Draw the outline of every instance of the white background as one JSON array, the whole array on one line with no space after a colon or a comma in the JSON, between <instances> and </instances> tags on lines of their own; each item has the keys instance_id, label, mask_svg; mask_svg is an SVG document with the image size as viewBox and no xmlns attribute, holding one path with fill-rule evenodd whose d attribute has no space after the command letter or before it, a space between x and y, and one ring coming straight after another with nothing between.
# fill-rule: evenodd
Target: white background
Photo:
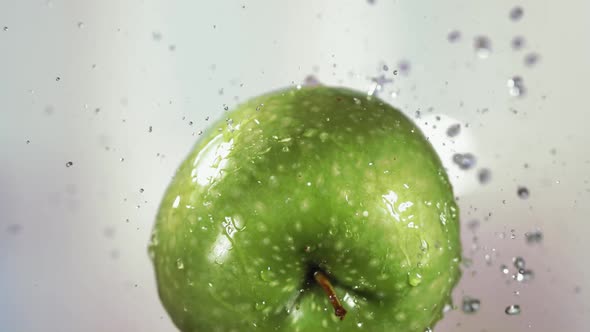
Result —
<instances>
[{"instance_id":1,"label":"white background","mask_svg":"<svg viewBox=\"0 0 590 332\"><path fill-rule=\"evenodd\" d=\"M420 122L449 168L462 208L464 254L474 262L466 270L454 296L458 310L450 311L435 331L586 331L590 321L587 293L590 289L588 260L590 141L587 118L588 85L590 54L590 2L581 0L561 1L407 1L376 0L372 6L366 0L118 1L0 0L0 330L14 332L122 331L161 332L175 330L157 297L153 273L146 247L158 204L175 169L203 129L224 114L224 109L261 93L299 83L312 72L324 83L368 90L372 77L382 74L394 79L379 95L414 118L416 109L423 113ZM502 274L499 265L508 264L519 254L535 272L535 280L525 285ZM477 158L477 169L461 171L450 161L454 152L473 152ZM506 81L515 74L523 77L528 92L522 99L509 96ZM477 58L472 42L477 35L489 36L493 51L487 59ZM481 310L473 316L462 313L459 306L464 295L481 299ZM523 234L540 228L545 236L541 245L526 245ZM492 169L492 181L481 186L475 178L479 167ZM392 77L392 70L404 59L412 65L409 74ZM445 136L446 127L457 122L464 126L454 141ZM526 37L525 49L513 51L509 43L516 34ZM524 54L538 52L541 60L531 68L523 65ZM510 9L522 5L525 14L518 23L508 19ZM521 304L522 315L510 317L503 313L508 304ZM528 200L517 198L516 187L527 186L531 194ZM462 38L454 43L447 42L447 34L457 28ZM475 218L481 222L475 234L465 226ZM389 73L380 70L384 63L390 67Z\"/></svg>"}]
</instances>

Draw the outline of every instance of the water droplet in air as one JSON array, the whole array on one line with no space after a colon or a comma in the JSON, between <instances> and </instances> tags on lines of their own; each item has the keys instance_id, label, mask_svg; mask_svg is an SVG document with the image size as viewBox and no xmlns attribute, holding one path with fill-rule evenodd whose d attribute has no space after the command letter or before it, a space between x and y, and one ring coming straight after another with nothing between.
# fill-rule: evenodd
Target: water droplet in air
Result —
<instances>
[{"instance_id":1,"label":"water droplet in air","mask_svg":"<svg viewBox=\"0 0 590 332\"><path fill-rule=\"evenodd\" d=\"M141 187L139 190L140 193L143 193L144 191L143 187L142 189Z\"/></svg>"},{"instance_id":2,"label":"water droplet in air","mask_svg":"<svg viewBox=\"0 0 590 332\"><path fill-rule=\"evenodd\" d=\"M526 243L530 245L531 244L536 244L542 242L543 238L543 233L540 231L532 231L534 232L529 232L525 233Z\"/></svg>"},{"instance_id":3,"label":"water droplet in air","mask_svg":"<svg viewBox=\"0 0 590 332\"><path fill-rule=\"evenodd\" d=\"M152 37L154 41L160 41L162 38L162 34L159 32L156 31L152 32Z\"/></svg>"},{"instance_id":4,"label":"water droplet in air","mask_svg":"<svg viewBox=\"0 0 590 332\"><path fill-rule=\"evenodd\" d=\"M501 267L500 268L502 273L506 275L509 273L509 270L507 266L505 265L501 265Z\"/></svg>"},{"instance_id":5,"label":"water droplet in air","mask_svg":"<svg viewBox=\"0 0 590 332\"><path fill-rule=\"evenodd\" d=\"M517 188L517 193L518 197L522 199L526 199L529 198L530 194L528 188L522 186Z\"/></svg>"},{"instance_id":6,"label":"water droplet in air","mask_svg":"<svg viewBox=\"0 0 590 332\"><path fill-rule=\"evenodd\" d=\"M514 76L507 81L507 86L509 89L509 94L512 96L517 97L524 96L526 89L525 90L523 79L519 76Z\"/></svg>"},{"instance_id":7,"label":"water droplet in air","mask_svg":"<svg viewBox=\"0 0 590 332\"><path fill-rule=\"evenodd\" d=\"M449 33L447 36L447 40L452 43L460 40L461 36L461 35L460 31L456 30L454 30L450 32Z\"/></svg>"},{"instance_id":8,"label":"water droplet in air","mask_svg":"<svg viewBox=\"0 0 590 332\"><path fill-rule=\"evenodd\" d=\"M531 281L534 277L534 272L531 270L519 269L518 273L515 275L515 279L519 282L527 282Z\"/></svg>"},{"instance_id":9,"label":"water droplet in air","mask_svg":"<svg viewBox=\"0 0 590 332\"><path fill-rule=\"evenodd\" d=\"M478 57L484 59L488 57L491 53L491 42L488 37L484 36L479 36L475 38L474 43L474 48Z\"/></svg>"},{"instance_id":10,"label":"water droplet in air","mask_svg":"<svg viewBox=\"0 0 590 332\"><path fill-rule=\"evenodd\" d=\"M61 77L57 76L55 80L58 82L61 80Z\"/></svg>"},{"instance_id":11,"label":"water droplet in air","mask_svg":"<svg viewBox=\"0 0 590 332\"><path fill-rule=\"evenodd\" d=\"M8 31L8 27L6 26L4 26L3 29L3 31Z\"/></svg>"},{"instance_id":12,"label":"water droplet in air","mask_svg":"<svg viewBox=\"0 0 590 332\"><path fill-rule=\"evenodd\" d=\"M411 67L410 62L406 60L403 60L398 63L398 67L399 73L400 73L404 75L408 75L410 71Z\"/></svg>"},{"instance_id":13,"label":"water droplet in air","mask_svg":"<svg viewBox=\"0 0 590 332\"><path fill-rule=\"evenodd\" d=\"M509 14L509 18L513 21L517 21L521 19L524 13L523 7L517 6L513 8L512 8Z\"/></svg>"},{"instance_id":14,"label":"water droplet in air","mask_svg":"<svg viewBox=\"0 0 590 332\"><path fill-rule=\"evenodd\" d=\"M86 25L82 22L78 22L77 25L77 26L79 29L83 29L85 26Z\"/></svg>"},{"instance_id":15,"label":"water droplet in air","mask_svg":"<svg viewBox=\"0 0 590 332\"><path fill-rule=\"evenodd\" d=\"M524 64L529 67L531 67L535 65L539 60L539 55L536 53L528 53L524 58Z\"/></svg>"},{"instance_id":16,"label":"water droplet in air","mask_svg":"<svg viewBox=\"0 0 590 332\"><path fill-rule=\"evenodd\" d=\"M521 257L514 257L513 259L513 263L516 268L519 269L524 269L526 264L525 260Z\"/></svg>"},{"instance_id":17,"label":"water droplet in air","mask_svg":"<svg viewBox=\"0 0 590 332\"><path fill-rule=\"evenodd\" d=\"M481 184L485 184L489 182L491 178L491 172L490 170L486 168L483 168L478 171L478 179L480 183Z\"/></svg>"},{"instance_id":18,"label":"water droplet in air","mask_svg":"<svg viewBox=\"0 0 590 332\"><path fill-rule=\"evenodd\" d=\"M71 161L69 161L65 163L66 167L70 167L73 166L73 162Z\"/></svg>"},{"instance_id":19,"label":"water droplet in air","mask_svg":"<svg viewBox=\"0 0 590 332\"><path fill-rule=\"evenodd\" d=\"M515 50L519 50L523 48L525 44L525 40L524 37L520 36L516 36L512 39L511 43L512 49Z\"/></svg>"},{"instance_id":20,"label":"water droplet in air","mask_svg":"<svg viewBox=\"0 0 590 332\"><path fill-rule=\"evenodd\" d=\"M521 312L520 306L516 304L515 305L511 305L507 307L506 306L505 313L508 315L519 315Z\"/></svg>"},{"instance_id":21,"label":"water droplet in air","mask_svg":"<svg viewBox=\"0 0 590 332\"><path fill-rule=\"evenodd\" d=\"M461 125L457 123L450 126L448 128L446 132L447 136L449 137L453 137L458 136L461 130Z\"/></svg>"},{"instance_id":22,"label":"water droplet in air","mask_svg":"<svg viewBox=\"0 0 590 332\"><path fill-rule=\"evenodd\" d=\"M321 85L321 83L318 78L313 75L309 75L305 77L303 84L305 86L317 86Z\"/></svg>"},{"instance_id":23,"label":"water droplet in air","mask_svg":"<svg viewBox=\"0 0 590 332\"><path fill-rule=\"evenodd\" d=\"M462 307L462 311L467 314L472 314L477 312L480 308L480 300L478 299L473 298L469 297L465 297L463 298Z\"/></svg>"},{"instance_id":24,"label":"water droplet in air","mask_svg":"<svg viewBox=\"0 0 590 332\"><path fill-rule=\"evenodd\" d=\"M476 159L474 155L470 153L465 153L463 154L457 153L453 155L453 161L460 169L465 170L471 169L471 168L475 166L476 162Z\"/></svg>"},{"instance_id":25,"label":"water droplet in air","mask_svg":"<svg viewBox=\"0 0 590 332\"><path fill-rule=\"evenodd\" d=\"M179 270L185 269L184 268L184 264L181 258L178 258L176 261L176 265Z\"/></svg>"}]
</instances>

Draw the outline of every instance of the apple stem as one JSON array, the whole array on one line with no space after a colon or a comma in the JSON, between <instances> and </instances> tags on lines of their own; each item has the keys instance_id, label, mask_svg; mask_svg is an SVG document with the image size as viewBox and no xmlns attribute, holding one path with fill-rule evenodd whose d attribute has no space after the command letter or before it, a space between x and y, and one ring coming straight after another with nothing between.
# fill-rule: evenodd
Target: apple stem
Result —
<instances>
[{"instance_id":1,"label":"apple stem","mask_svg":"<svg viewBox=\"0 0 590 332\"><path fill-rule=\"evenodd\" d=\"M329 279L323 272L319 271L314 271L314 278L319 285L321 286L328 296L330 301L333 306L335 310L335 315L341 319L339 320L343 320L347 312L340 302L335 293L335 291Z\"/></svg>"}]
</instances>

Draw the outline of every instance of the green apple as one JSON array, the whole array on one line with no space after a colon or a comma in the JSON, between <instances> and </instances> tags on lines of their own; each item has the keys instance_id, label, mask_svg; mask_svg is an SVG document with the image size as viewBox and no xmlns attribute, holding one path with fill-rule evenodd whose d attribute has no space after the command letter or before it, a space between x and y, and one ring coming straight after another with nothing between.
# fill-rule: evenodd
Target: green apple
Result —
<instances>
[{"instance_id":1,"label":"green apple","mask_svg":"<svg viewBox=\"0 0 590 332\"><path fill-rule=\"evenodd\" d=\"M458 211L447 175L433 148L417 127L400 112L377 98L346 89L317 86L285 90L261 96L243 104L205 134L179 168L161 203L150 246L150 254L154 263L160 298L177 327L183 332L248 331L375 331L422 332L433 326L442 316L443 307L450 302L450 294L460 275L460 245Z\"/></svg>"}]
</instances>

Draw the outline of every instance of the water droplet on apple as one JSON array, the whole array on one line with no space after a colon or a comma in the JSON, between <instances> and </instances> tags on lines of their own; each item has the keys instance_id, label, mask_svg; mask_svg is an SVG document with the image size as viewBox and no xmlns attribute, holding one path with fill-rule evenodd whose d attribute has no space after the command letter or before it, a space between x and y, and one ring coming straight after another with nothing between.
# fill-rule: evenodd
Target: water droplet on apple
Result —
<instances>
[{"instance_id":1,"label":"water droplet on apple","mask_svg":"<svg viewBox=\"0 0 590 332\"><path fill-rule=\"evenodd\" d=\"M255 309L258 311L262 311L266 306L266 302L264 301L260 301L262 302L256 302L255 305Z\"/></svg>"},{"instance_id":2,"label":"water droplet on apple","mask_svg":"<svg viewBox=\"0 0 590 332\"><path fill-rule=\"evenodd\" d=\"M462 306L462 310L464 313L471 314L476 313L480 308L480 300L478 299L473 298L469 297L464 297L463 299Z\"/></svg>"},{"instance_id":3,"label":"water droplet on apple","mask_svg":"<svg viewBox=\"0 0 590 332\"><path fill-rule=\"evenodd\" d=\"M505 313L508 315L518 315L522 312L521 311L520 305L516 304L508 306L505 310Z\"/></svg>"},{"instance_id":4,"label":"water droplet on apple","mask_svg":"<svg viewBox=\"0 0 590 332\"><path fill-rule=\"evenodd\" d=\"M415 272L411 273L409 273L408 277L408 281L411 286L414 287L418 286L421 282L422 281L422 277L419 273Z\"/></svg>"},{"instance_id":5,"label":"water droplet on apple","mask_svg":"<svg viewBox=\"0 0 590 332\"><path fill-rule=\"evenodd\" d=\"M184 264L182 259L180 258L179 257L176 261L176 265L179 270L185 269L184 268Z\"/></svg>"},{"instance_id":6,"label":"water droplet on apple","mask_svg":"<svg viewBox=\"0 0 590 332\"><path fill-rule=\"evenodd\" d=\"M273 278L273 272L272 272L270 267L266 267L268 268L264 270L261 270L259 274L261 279L264 281L271 281Z\"/></svg>"},{"instance_id":7,"label":"water droplet on apple","mask_svg":"<svg viewBox=\"0 0 590 332\"><path fill-rule=\"evenodd\" d=\"M425 239L421 239L420 247L421 251L425 252L427 251L429 246L427 241Z\"/></svg>"}]
</instances>

